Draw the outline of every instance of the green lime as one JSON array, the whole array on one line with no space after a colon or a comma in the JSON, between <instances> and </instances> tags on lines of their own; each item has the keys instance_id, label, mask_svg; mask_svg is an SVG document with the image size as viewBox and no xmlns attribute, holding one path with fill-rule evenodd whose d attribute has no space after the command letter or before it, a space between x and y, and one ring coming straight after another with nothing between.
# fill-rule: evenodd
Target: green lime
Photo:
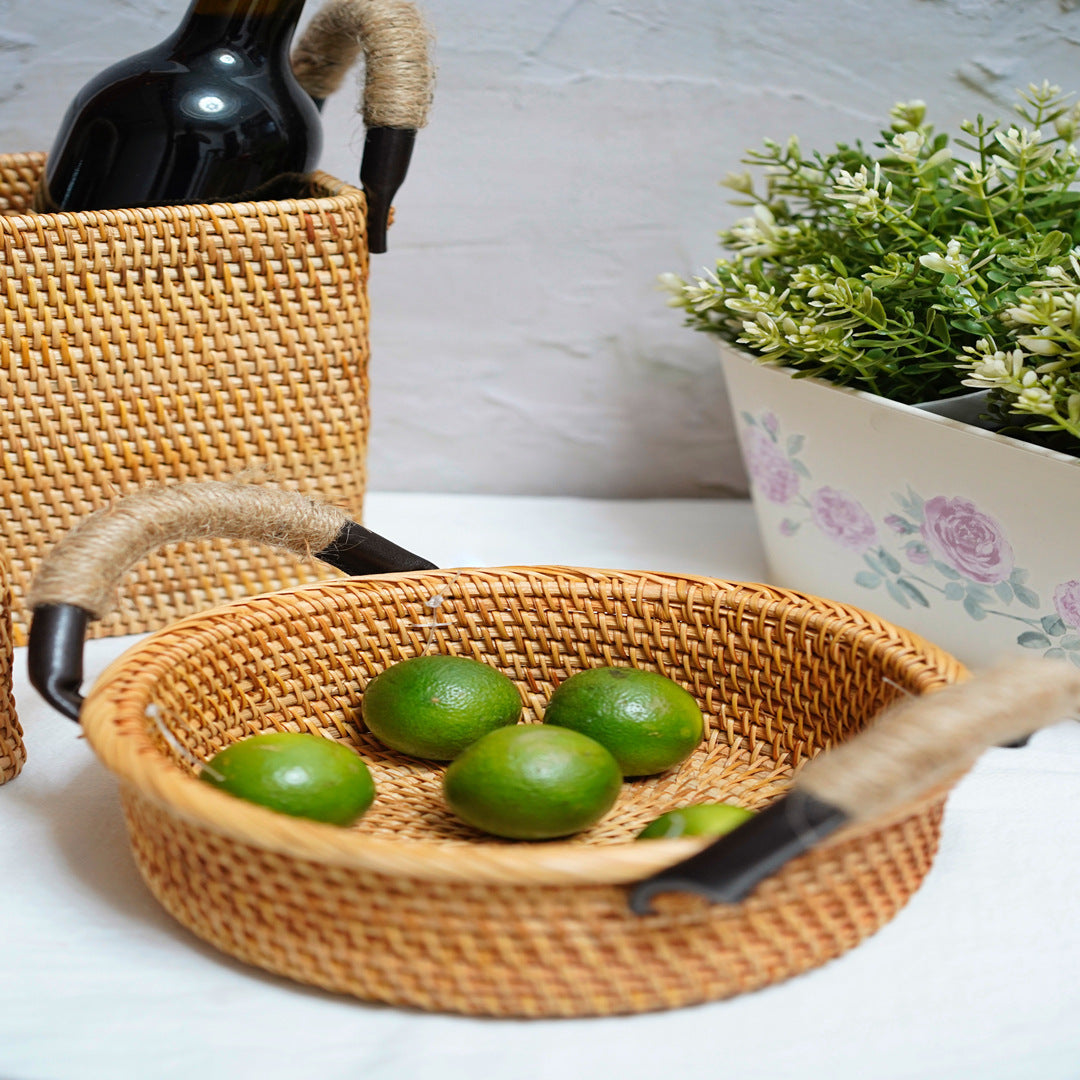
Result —
<instances>
[{"instance_id":1,"label":"green lime","mask_svg":"<svg viewBox=\"0 0 1080 1080\"><path fill-rule=\"evenodd\" d=\"M452 760L469 745L492 730L517 723L523 709L520 695L512 680L488 664L464 657L445 655L425 655L400 662L379 673L366 687L362 701L363 718L369 729L388 747L411 756L436 760Z\"/></svg>"},{"instance_id":2,"label":"green lime","mask_svg":"<svg viewBox=\"0 0 1080 1080\"><path fill-rule=\"evenodd\" d=\"M729 832L754 816L754 811L732 804L724 803L717 804L701 803L673 810L660 815L640 832L636 839L670 838L700 836L720 836Z\"/></svg>"},{"instance_id":3,"label":"green lime","mask_svg":"<svg viewBox=\"0 0 1080 1080\"><path fill-rule=\"evenodd\" d=\"M622 787L622 776L614 757L597 742L576 732L530 724L504 728L491 732L470 746L445 770L442 789L451 811L466 823L494 835L511 839L540 840L569 835L583 830L601 818L613 805Z\"/></svg>"},{"instance_id":4,"label":"green lime","mask_svg":"<svg viewBox=\"0 0 1080 1080\"><path fill-rule=\"evenodd\" d=\"M694 697L673 681L657 673L628 667L596 667L576 673L558 686L551 696L544 715L544 723L575 730L600 742L615 756L625 776L643 776L662 772L686 759L702 741L704 726L702 714Z\"/></svg>"},{"instance_id":5,"label":"green lime","mask_svg":"<svg viewBox=\"0 0 1080 1080\"><path fill-rule=\"evenodd\" d=\"M198 778L223 791L282 813L337 825L351 825L370 807L375 795L374 783L366 764L353 750L331 739L306 733L272 732L246 738L221 750L206 763Z\"/></svg>"}]
</instances>

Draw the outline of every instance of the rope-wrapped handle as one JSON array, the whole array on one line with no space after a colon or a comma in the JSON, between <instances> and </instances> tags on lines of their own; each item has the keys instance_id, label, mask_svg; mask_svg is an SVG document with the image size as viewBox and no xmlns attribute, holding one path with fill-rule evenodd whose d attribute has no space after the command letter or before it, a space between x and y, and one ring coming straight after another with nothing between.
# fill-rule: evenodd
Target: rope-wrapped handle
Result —
<instances>
[{"instance_id":1,"label":"rope-wrapped handle","mask_svg":"<svg viewBox=\"0 0 1080 1080\"><path fill-rule=\"evenodd\" d=\"M354 575L432 569L435 565L357 524L344 511L290 491L242 483L207 481L173 485L134 493L93 514L55 546L35 576L29 595L32 617L28 646L29 680L46 699L64 714L76 720L81 707L82 653L87 625L114 609L119 582L131 567L162 544L214 538L263 543L314 558Z\"/></svg>"},{"instance_id":2,"label":"rope-wrapped handle","mask_svg":"<svg viewBox=\"0 0 1080 1080\"><path fill-rule=\"evenodd\" d=\"M360 177L368 201L368 245L371 252L385 252L391 202L406 175L417 130L426 124L433 94L434 68L431 57L431 36L416 6L407 0L328 0L306 27L292 54L292 67L299 83L320 104L337 89L362 52L365 58L365 85L359 106L367 131Z\"/></svg>"},{"instance_id":3,"label":"rope-wrapped handle","mask_svg":"<svg viewBox=\"0 0 1080 1080\"><path fill-rule=\"evenodd\" d=\"M431 56L431 35L416 6L406 0L329 0L311 19L293 50L290 64L299 83L318 102L335 92L362 52L365 57L365 87L358 107L366 127L385 127L418 130L425 125L431 104L434 72Z\"/></svg>"},{"instance_id":4,"label":"rope-wrapped handle","mask_svg":"<svg viewBox=\"0 0 1080 1080\"><path fill-rule=\"evenodd\" d=\"M729 903L744 899L761 880L841 826L881 818L965 771L986 748L1015 742L1080 710L1080 671L1059 660L1027 659L1008 661L969 680L923 697L910 698L887 708L870 728L809 762L797 776L791 792L769 808L691 857L634 886L630 902L638 913L648 913L653 895L669 891L689 891Z\"/></svg>"}]
</instances>

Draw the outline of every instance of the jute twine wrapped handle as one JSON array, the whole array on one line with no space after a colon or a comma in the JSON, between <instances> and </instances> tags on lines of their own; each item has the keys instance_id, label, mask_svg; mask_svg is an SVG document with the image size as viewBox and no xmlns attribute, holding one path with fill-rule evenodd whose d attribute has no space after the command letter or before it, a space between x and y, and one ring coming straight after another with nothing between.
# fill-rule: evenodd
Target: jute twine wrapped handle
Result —
<instances>
[{"instance_id":1,"label":"jute twine wrapped handle","mask_svg":"<svg viewBox=\"0 0 1080 1080\"><path fill-rule=\"evenodd\" d=\"M431 37L417 8L405 0L329 0L308 24L292 54L292 69L302 87L318 101L335 92L361 53L366 57L365 84L360 108L366 126L417 130L425 126L432 99L434 72L431 56Z\"/></svg>"},{"instance_id":2,"label":"jute twine wrapped handle","mask_svg":"<svg viewBox=\"0 0 1080 1080\"><path fill-rule=\"evenodd\" d=\"M209 538L241 540L273 545L304 557L314 557L344 572L357 575L435 569L432 563L361 526L340 509L308 499L298 493L248 484L209 481L186 483L135 493L92 515L52 551L34 581L29 599L33 612L26 659L31 683L60 713L78 721L82 705L82 654L87 624L113 609L119 580L132 565L162 544Z\"/></svg>"},{"instance_id":3,"label":"jute twine wrapped handle","mask_svg":"<svg viewBox=\"0 0 1080 1080\"><path fill-rule=\"evenodd\" d=\"M385 252L393 198L406 176L417 130L425 124L431 103L434 72L430 56L430 36L417 9L406 0L329 0L307 27L292 55L292 66L301 85L319 104L336 89L361 51L366 55L366 80L361 107L367 131L360 175L367 202L368 250L373 253Z\"/></svg>"},{"instance_id":4,"label":"jute twine wrapped handle","mask_svg":"<svg viewBox=\"0 0 1080 1080\"><path fill-rule=\"evenodd\" d=\"M343 510L308 499L298 493L251 484L207 481L138 492L118 500L114 505L94 513L56 545L35 577L29 597L31 606L66 604L78 606L98 619L114 609L119 581L132 566L163 544L202 539L221 538L271 544L306 557L331 545L349 518Z\"/></svg>"},{"instance_id":5,"label":"jute twine wrapped handle","mask_svg":"<svg viewBox=\"0 0 1080 1080\"><path fill-rule=\"evenodd\" d=\"M1011 743L1080 711L1080 671L1063 662L1026 658L1001 663L966 682L955 684L925 697L909 698L892 706L866 731L810 761L798 776L794 789L840 809L852 823L885 815L970 767L986 748Z\"/></svg>"},{"instance_id":6,"label":"jute twine wrapped handle","mask_svg":"<svg viewBox=\"0 0 1080 1080\"><path fill-rule=\"evenodd\" d=\"M637 913L648 913L654 895L670 891L694 892L718 901L741 902L761 881L841 827L869 821L882 822L961 776L989 746L1012 744L1039 729L1080 711L1080 671L1063 662L1031 659L1009 660L971 679L928 695L904 700L883 711L871 727L810 761L797 776L791 792L766 810L696 854L665 869L632 887L631 904Z\"/></svg>"}]
</instances>

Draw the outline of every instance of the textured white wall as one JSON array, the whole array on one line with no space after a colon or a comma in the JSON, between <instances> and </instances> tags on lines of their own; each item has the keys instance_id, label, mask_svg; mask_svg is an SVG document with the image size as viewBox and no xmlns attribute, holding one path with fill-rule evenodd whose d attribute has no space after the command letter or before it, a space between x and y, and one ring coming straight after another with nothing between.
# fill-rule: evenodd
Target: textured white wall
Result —
<instances>
[{"instance_id":1,"label":"textured white wall","mask_svg":"<svg viewBox=\"0 0 1080 1080\"><path fill-rule=\"evenodd\" d=\"M806 146L875 135L893 101L922 96L941 127L977 112L1004 116L1014 87L1045 78L1080 90L1080 6L1073 0L423 0L438 41L439 84L431 123L418 140L412 174L400 194L390 252L374 260L372 489L639 496L713 495L745 487L724 394L709 341L684 329L653 284L660 271L694 272L715 257L715 232L733 213L716 181L766 134L780 140L797 131ZM105 63L154 42L177 22L185 0L0 0L0 149L44 148L72 92ZM344 95L327 104L325 169L353 178L363 134Z\"/></svg>"}]
</instances>

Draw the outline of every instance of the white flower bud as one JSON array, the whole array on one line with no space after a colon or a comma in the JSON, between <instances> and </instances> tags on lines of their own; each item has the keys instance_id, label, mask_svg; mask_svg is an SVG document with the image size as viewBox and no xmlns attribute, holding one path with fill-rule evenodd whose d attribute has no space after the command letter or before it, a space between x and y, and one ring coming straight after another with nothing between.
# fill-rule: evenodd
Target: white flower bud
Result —
<instances>
[{"instance_id":1,"label":"white flower bud","mask_svg":"<svg viewBox=\"0 0 1080 1080\"><path fill-rule=\"evenodd\" d=\"M720 181L720 185L735 191L748 195L753 194L753 180L748 170L740 173L728 172L724 178Z\"/></svg>"},{"instance_id":2,"label":"white flower bud","mask_svg":"<svg viewBox=\"0 0 1080 1080\"><path fill-rule=\"evenodd\" d=\"M1012 307L1006 309L1003 314L1007 321L1014 324L1035 325L1040 325L1043 321L1040 317L1034 314L1023 307Z\"/></svg>"},{"instance_id":3,"label":"white flower bud","mask_svg":"<svg viewBox=\"0 0 1080 1080\"><path fill-rule=\"evenodd\" d=\"M918 100L898 103L889 111L892 122L891 126L893 131L900 132L908 131L920 126L925 116L926 107L925 102Z\"/></svg>"},{"instance_id":4,"label":"white flower bud","mask_svg":"<svg viewBox=\"0 0 1080 1080\"><path fill-rule=\"evenodd\" d=\"M917 129L903 131L895 135L892 140L893 149L896 157L905 162L912 163L916 162L919 154L925 143L925 135Z\"/></svg>"},{"instance_id":5,"label":"white flower bud","mask_svg":"<svg viewBox=\"0 0 1080 1080\"><path fill-rule=\"evenodd\" d=\"M1017 340L1019 345L1028 352L1039 355L1050 356L1059 354L1062 350L1060 345L1044 338L1031 336L1019 336Z\"/></svg>"},{"instance_id":6,"label":"white flower bud","mask_svg":"<svg viewBox=\"0 0 1080 1080\"><path fill-rule=\"evenodd\" d=\"M1009 374L1004 362L993 357L975 365L975 372L980 378L997 382L1008 378Z\"/></svg>"},{"instance_id":7,"label":"white flower bud","mask_svg":"<svg viewBox=\"0 0 1080 1080\"><path fill-rule=\"evenodd\" d=\"M1025 388L1018 396L1017 404L1025 411L1047 414L1051 414L1055 411L1051 396L1046 390L1040 387Z\"/></svg>"}]
</instances>

